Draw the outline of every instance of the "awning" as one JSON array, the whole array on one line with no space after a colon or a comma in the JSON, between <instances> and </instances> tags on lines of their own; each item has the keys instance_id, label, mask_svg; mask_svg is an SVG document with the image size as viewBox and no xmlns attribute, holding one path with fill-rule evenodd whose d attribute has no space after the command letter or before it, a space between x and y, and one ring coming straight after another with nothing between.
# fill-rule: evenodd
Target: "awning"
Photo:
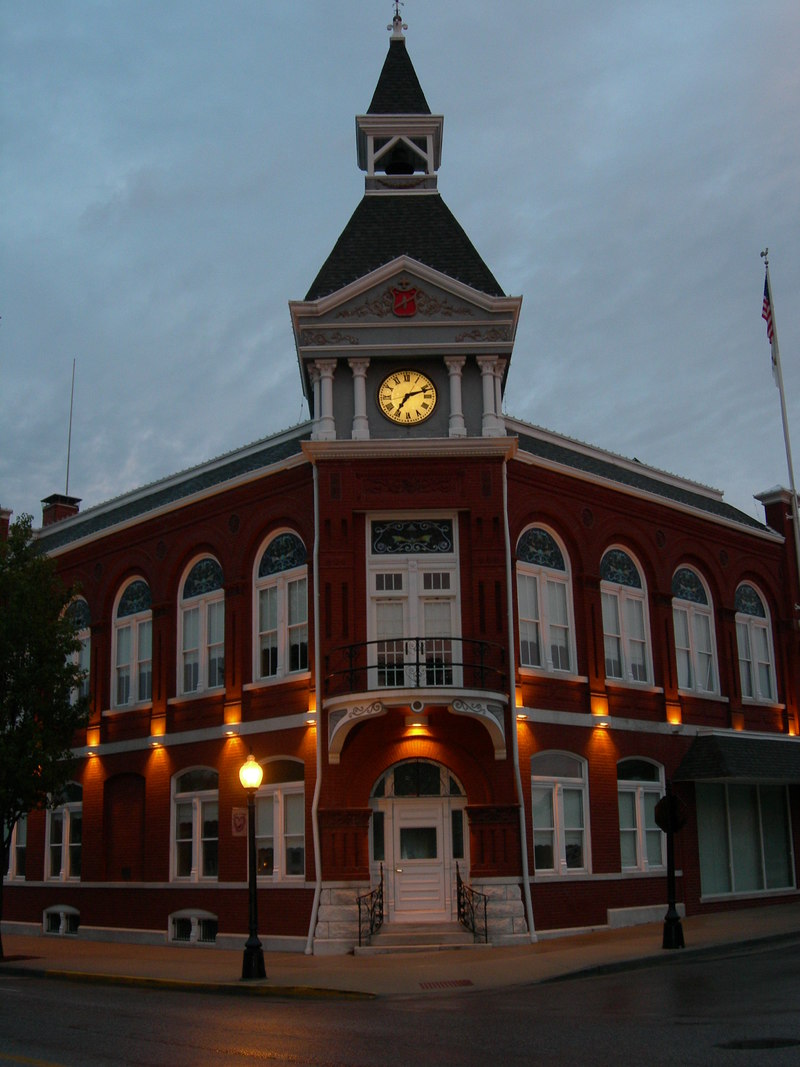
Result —
<instances>
[{"instance_id":1,"label":"awning","mask_svg":"<svg viewBox=\"0 0 800 1067\"><path fill-rule=\"evenodd\" d=\"M696 737L673 776L673 781L747 780L755 782L800 783L800 739L791 737L771 738L756 738L739 733L702 735Z\"/></svg>"}]
</instances>

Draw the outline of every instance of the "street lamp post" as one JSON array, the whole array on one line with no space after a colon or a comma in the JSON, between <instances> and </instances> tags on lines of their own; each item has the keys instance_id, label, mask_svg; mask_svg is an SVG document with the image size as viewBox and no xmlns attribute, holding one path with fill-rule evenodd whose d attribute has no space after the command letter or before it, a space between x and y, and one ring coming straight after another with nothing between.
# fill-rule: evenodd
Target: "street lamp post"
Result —
<instances>
[{"instance_id":1,"label":"street lamp post","mask_svg":"<svg viewBox=\"0 0 800 1067\"><path fill-rule=\"evenodd\" d=\"M262 945L258 937L257 891L257 877L255 831L255 795L261 784L264 770L251 753L239 771L240 781L247 793L248 801L249 897L249 936L245 945L243 957L242 980L266 979L265 966Z\"/></svg>"}]
</instances>

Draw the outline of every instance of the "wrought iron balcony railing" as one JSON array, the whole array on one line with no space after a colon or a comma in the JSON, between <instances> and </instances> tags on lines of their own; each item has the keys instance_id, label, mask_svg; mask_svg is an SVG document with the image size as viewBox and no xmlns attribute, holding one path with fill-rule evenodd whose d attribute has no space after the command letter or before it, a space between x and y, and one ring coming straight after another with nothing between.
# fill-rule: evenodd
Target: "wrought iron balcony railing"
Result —
<instances>
[{"instance_id":1,"label":"wrought iron balcony railing","mask_svg":"<svg viewBox=\"0 0 800 1067\"><path fill-rule=\"evenodd\" d=\"M505 652L502 647L485 641L447 636L388 638L340 646L325 657L325 696L335 696L347 693L396 688L457 688L498 691L504 689L506 677Z\"/></svg>"}]
</instances>

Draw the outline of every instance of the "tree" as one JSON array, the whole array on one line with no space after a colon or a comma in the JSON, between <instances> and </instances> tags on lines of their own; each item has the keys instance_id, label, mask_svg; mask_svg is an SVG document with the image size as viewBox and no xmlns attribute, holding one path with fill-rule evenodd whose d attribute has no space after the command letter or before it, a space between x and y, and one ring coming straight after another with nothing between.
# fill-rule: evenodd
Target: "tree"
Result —
<instances>
[{"instance_id":1,"label":"tree","mask_svg":"<svg viewBox=\"0 0 800 1067\"><path fill-rule=\"evenodd\" d=\"M74 622L67 608L76 591L66 588L58 576L54 561L41 552L32 533L32 516L22 515L10 526L7 540L0 542L0 832L3 836L0 869L0 922L3 909L3 884L13 829L19 819L30 811L57 804L72 771L71 747L76 733L88 719L88 700L77 695L84 672L78 666L79 643ZM3 956L2 939L0 935L0 960Z\"/></svg>"}]
</instances>

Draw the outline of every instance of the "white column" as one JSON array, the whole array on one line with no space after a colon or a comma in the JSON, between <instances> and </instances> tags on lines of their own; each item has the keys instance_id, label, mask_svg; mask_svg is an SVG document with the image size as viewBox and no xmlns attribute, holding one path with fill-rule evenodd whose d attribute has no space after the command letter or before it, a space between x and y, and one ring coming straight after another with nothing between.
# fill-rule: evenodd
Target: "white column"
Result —
<instances>
[{"instance_id":1,"label":"white column","mask_svg":"<svg viewBox=\"0 0 800 1067\"><path fill-rule=\"evenodd\" d=\"M495 410L499 427L504 434L505 426L502 414L502 379L507 363L503 358L497 358L495 366Z\"/></svg>"},{"instance_id":2,"label":"white column","mask_svg":"<svg viewBox=\"0 0 800 1067\"><path fill-rule=\"evenodd\" d=\"M332 440L336 438L336 431L333 410L333 378L336 366L336 360L317 360L314 365L320 374L320 415L317 423L316 440Z\"/></svg>"},{"instance_id":3,"label":"white column","mask_svg":"<svg viewBox=\"0 0 800 1067\"><path fill-rule=\"evenodd\" d=\"M353 375L353 386L354 414L352 428L352 439L357 440L366 440L370 437L366 405L366 373L369 366L369 358L347 360Z\"/></svg>"},{"instance_id":4,"label":"white column","mask_svg":"<svg viewBox=\"0 0 800 1067\"><path fill-rule=\"evenodd\" d=\"M467 435L462 406L462 373L465 362L465 357L445 357L444 363L447 367L449 376L450 405L449 422L449 437L462 437Z\"/></svg>"},{"instance_id":5,"label":"white column","mask_svg":"<svg viewBox=\"0 0 800 1067\"><path fill-rule=\"evenodd\" d=\"M319 372L315 364L312 363L308 365L309 376L312 386L312 405L313 417L312 440L318 440L320 413L320 377Z\"/></svg>"},{"instance_id":6,"label":"white column","mask_svg":"<svg viewBox=\"0 0 800 1067\"><path fill-rule=\"evenodd\" d=\"M481 356L476 359L481 372L482 380L483 409L482 420L482 436L501 436L504 432L499 422L495 409L495 374L496 356Z\"/></svg>"}]
</instances>

